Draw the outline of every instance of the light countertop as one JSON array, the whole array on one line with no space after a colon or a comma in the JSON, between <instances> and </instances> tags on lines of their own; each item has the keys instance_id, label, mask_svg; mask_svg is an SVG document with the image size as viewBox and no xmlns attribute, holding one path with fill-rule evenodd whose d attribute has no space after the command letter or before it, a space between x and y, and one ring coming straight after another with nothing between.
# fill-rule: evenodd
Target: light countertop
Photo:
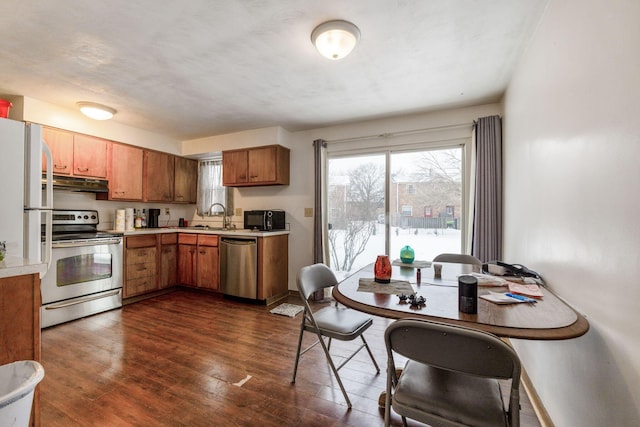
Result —
<instances>
[{"instance_id":1,"label":"light countertop","mask_svg":"<svg viewBox=\"0 0 640 427\"><path fill-rule=\"evenodd\" d=\"M125 231L122 233L126 236L131 236L149 234L174 233L186 233L205 234L225 236L250 237L268 237L280 235L286 235L290 234L290 230L266 231L255 231L247 229L229 230L210 229L194 227L167 227L165 228L154 228L138 229L131 231Z\"/></svg>"},{"instance_id":2,"label":"light countertop","mask_svg":"<svg viewBox=\"0 0 640 427\"><path fill-rule=\"evenodd\" d=\"M0 278L6 278L19 276L33 274L43 274L46 270L47 265L41 262L12 256L6 256L3 261L0 261Z\"/></svg>"}]
</instances>

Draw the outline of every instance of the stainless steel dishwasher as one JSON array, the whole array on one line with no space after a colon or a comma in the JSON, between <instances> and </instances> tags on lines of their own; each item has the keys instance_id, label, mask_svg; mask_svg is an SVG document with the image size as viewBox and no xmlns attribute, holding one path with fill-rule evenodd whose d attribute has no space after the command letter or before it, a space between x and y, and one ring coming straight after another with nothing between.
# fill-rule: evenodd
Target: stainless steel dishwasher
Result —
<instances>
[{"instance_id":1,"label":"stainless steel dishwasher","mask_svg":"<svg viewBox=\"0 0 640 427\"><path fill-rule=\"evenodd\" d=\"M231 237L222 237L220 240L220 265L221 289L223 294L233 296L252 299L257 299L257 238Z\"/></svg>"}]
</instances>

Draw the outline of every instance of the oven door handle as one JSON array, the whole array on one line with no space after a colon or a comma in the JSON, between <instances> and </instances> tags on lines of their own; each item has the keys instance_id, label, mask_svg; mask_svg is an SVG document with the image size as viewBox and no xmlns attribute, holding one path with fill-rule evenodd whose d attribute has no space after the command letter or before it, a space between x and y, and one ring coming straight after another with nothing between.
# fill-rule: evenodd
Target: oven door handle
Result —
<instances>
[{"instance_id":1,"label":"oven door handle","mask_svg":"<svg viewBox=\"0 0 640 427\"><path fill-rule=\"evenodd\" d=\"M119 294L120 290L121 289L117 289L110 292L103 294L85 297L86 298L75 299L72 301L66 302L62 302L57 304L53 304L45 306L45 310L50 310L59 309L99 299L106 298Z\"/></svg>"},{"instance_id":2,"label":"oven door handle","mask_svg":"<svg viewBox=\"0 0 640 427\"><path fill-rule=\"evenodd\" d=\"M91 240L83 241L72 241L68 242L60 241L55 242L52 244L53 248L58 248L81 247L88 246L107 245L120 244L122 240L121 238L116 238L112 239Z\"/></svg>"}]
</instances>

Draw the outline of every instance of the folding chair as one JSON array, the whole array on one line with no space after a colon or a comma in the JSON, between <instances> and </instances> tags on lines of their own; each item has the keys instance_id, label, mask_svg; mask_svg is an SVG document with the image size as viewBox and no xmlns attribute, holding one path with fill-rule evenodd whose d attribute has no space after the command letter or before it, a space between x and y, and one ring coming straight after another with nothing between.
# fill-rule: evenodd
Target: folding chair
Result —
<instances>
[{"instance_id":1,"label":"folding chair","mask_svg":"<svg viewBox=\"0 0 640 427\"><path fill-rule=\"evenodd\" d=\"M297 286L305 307L302 319L292 382L295 383L300 357L318 344L321 345L346 401L348 408L352 406L342 382L337 372L362 349L366 348L377 372L381 372L362 333L372 325L372 319L369 315L335 304L321 309L313 313L309 304L308 299L314 292L337 285L337 279L331 270L324 264L315 264L310 266L303 267L300 271L297 278ZM350 341L358 337L362 338L362 345L336 368L330 352L331 340ZM305 331L317 334L318 340L301 352L303 335ZM325 343L324 337L328 337L328 343Z\"/></svg>"},{"instance_id":2,"label":"folding chair","mask_svg":"<svg viewBox=\"0 0 640 427\"><path fill-rule=\"evenodd\" d=\"M401 416L406 427L406 417L434 426L519 426L519 392L521 365L518 356L511 347L494 335L484 332L464 327L417 319L403 319L393 323L384 331L388 358L385 410L385 426L389 426L391 408ZM509 379L511 384L508 408L505 409L498 379ZM409 359L400 374L396 372L394 352Z\"/></svg>"}]
</instances>

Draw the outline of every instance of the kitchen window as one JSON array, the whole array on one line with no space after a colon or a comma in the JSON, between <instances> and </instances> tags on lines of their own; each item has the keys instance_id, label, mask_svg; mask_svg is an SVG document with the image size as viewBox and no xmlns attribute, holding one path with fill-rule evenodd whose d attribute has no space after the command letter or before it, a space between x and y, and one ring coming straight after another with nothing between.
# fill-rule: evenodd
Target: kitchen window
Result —
<instances>
[{"instance_id":1,"label":"kitchen window","mask_svg":"<svg viewBox=\"0 0 640 427\"><path fill-rule=\"evenodd\" d=\"M224 205L228 216L231 216L233 212L233 193L226 187L222 185L222 156L200 161L198 169L198 184L197 213L201 216L209 216L211 205L218 202ZM222 209L216 205L213 209L213 215L222 215Z\"/></svg>"}]
</instances>

